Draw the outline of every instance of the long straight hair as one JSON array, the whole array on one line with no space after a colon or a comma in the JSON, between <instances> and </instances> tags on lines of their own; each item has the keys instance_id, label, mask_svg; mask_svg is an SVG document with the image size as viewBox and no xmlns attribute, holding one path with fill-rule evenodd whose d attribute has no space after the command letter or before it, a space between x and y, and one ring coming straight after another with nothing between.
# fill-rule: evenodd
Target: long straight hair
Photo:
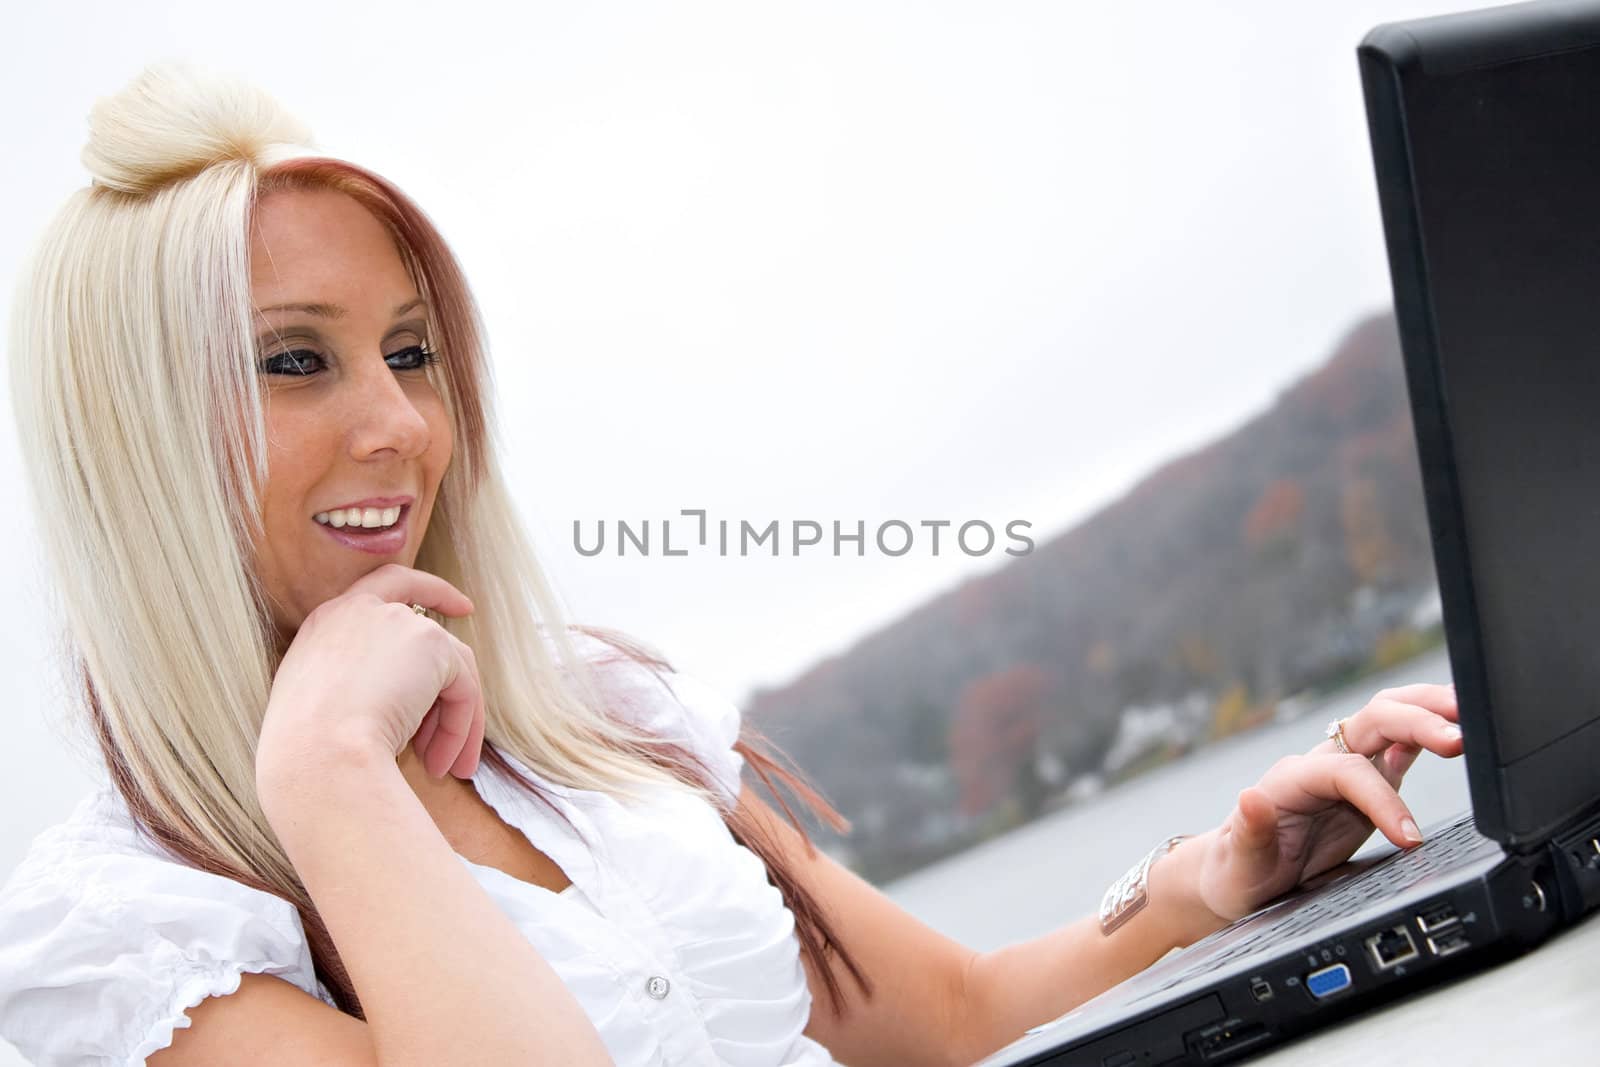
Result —
<instances>
[{"instance_id":1,"label":"long straight hair","mask_svg":"<svg viewBox=\"0 0 1600 1067\"><path fill-rule=\"evenodd\" d=\"M805 888L767 827L713 790L708 770L672 739L655 737L609 708L515 513L498 466L489 368L479 313L455 257L425 213L389 181L349 161L315 149L306 129L257 88L179 62L151 65L121 92L96 103L82 159L94 180L68 198L25 263L11 318L11 378L16 417L41 536L58 587L76 693L115 786L137 824L178 860L289 900L299 912L319 978L343 1012L365 1018L356 991L314 903L264 818L255 791L255 748L281 652L267 597L252 567L268 453L252 331L249 234L260 198L289 189L331 189L350 195L389 229L414 284L430 307L432 339L444 358L427 370L449 413L455 447L414 566L451 581L474 601L473 614L441 623L475 651L486 705L484 760L538 797L538 785L512 772L507 753L550 782L636 800L657 786L689 790L717 806L734 839L758 855L795 918L802 953L826 984L836 1012L845 1009L834 960L870 995L871 985L839 939L824 904ZM776 786L780 781L820 819L843 831L845 821L745 723L736 747L812 849L804 828ZM665 679L670 663L617 633L587 630Z\"/></svg>"}]
</instances>

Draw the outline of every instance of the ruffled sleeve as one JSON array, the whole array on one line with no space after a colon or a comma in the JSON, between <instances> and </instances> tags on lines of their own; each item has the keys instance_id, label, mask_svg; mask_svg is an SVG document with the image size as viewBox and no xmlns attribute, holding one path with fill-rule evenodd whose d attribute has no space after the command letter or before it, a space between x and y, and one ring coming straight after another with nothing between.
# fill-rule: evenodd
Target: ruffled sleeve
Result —
<instances>
[{"instance_id":1,"label":"ruffled sleeve","mask_svg":"<svg viewBox=\"0 0 1600 1067\"><path fill-rule=\"evenodd\" d=\"M603 641L585 636L576 643L592 668L613 711L654 734L680 743L710 769L716 786L730 805L737 803L745 758L732 747L739 737L742 716L738 705L697 675L679 670L662 670L660 676L649 667L631 659Z\"/></svg>"},{"instance_id":2,"label":"ruffled sleeve","mask_svg":"<svg viewBox=\"0 0 1600 1067\"><path fill-rule=\"evenodd\" d=\"M37 1067L143 1064L145 1057L171 1044L174 1030L191 1025L186 1012L208 997L236 992L243 973L272 973L323 1000L297 911L285 900L152 854L120 850L116 826L96 826L85 836L80 822L74 835L45 831L0 892L0 1033Z\"/></svg>"}]
</instances>

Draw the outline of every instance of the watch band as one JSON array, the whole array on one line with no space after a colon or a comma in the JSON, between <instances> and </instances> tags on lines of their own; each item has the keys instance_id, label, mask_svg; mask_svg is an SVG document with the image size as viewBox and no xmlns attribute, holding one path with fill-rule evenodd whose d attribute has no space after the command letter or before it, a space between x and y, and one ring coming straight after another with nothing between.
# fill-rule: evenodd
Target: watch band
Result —
<instances>
[{"instance_id":1,"label":"watch band","mask_svg":"<svg viewBox=\"0 0 1600 1067\"><path fill-rule=\"evenodd\" d=\"M1148 877L1151 866L1159 859L1192 835L1174 835L1158 844L1126 873L1108 888L1102 898L1099 911L1100 927L1103 935L1109 935L1145 907L1148 902Z\"/></svg>"}]
</instances>

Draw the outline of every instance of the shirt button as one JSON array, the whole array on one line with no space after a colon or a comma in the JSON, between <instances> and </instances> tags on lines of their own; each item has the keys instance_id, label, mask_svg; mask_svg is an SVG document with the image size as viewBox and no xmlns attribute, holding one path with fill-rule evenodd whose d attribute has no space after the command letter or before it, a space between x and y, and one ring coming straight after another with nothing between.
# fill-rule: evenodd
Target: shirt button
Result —
<instances>
[{"instance_id":1,"label":"shirt button","mask_svg":"<svg viewBox=\"0 0 1600 1067\"><path fill-rule=\"evenodd\" d=\"M662 1000L667 996L670 990L670 983L665 977L657 975L649 978L646 984L646 993L655 1000Z\"/></svg>"}]
</instances>

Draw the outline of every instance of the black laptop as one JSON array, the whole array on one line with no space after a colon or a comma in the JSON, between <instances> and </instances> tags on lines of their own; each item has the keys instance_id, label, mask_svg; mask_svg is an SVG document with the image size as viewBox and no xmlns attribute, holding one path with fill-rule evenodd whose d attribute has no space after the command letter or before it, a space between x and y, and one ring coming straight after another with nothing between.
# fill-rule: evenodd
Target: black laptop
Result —
<instances>
[{"instance_id":1,"label":"black laptop","mask_svg":"<svg viewBox=\"0 0 1600 1067\"><path fill-rule=\"evenodd\" d=\"M1460 707L1472 809L1427 831L1425 844L1402 852L1387 844L1153 967L982 1061L981 1067L1166 1065L1230 1062L1413 990L1527 950L1600 904L1600 3L1549 0L1384 25L1371 31L1357 49L1451 664Z\"/></svg>"}]
</instances>

